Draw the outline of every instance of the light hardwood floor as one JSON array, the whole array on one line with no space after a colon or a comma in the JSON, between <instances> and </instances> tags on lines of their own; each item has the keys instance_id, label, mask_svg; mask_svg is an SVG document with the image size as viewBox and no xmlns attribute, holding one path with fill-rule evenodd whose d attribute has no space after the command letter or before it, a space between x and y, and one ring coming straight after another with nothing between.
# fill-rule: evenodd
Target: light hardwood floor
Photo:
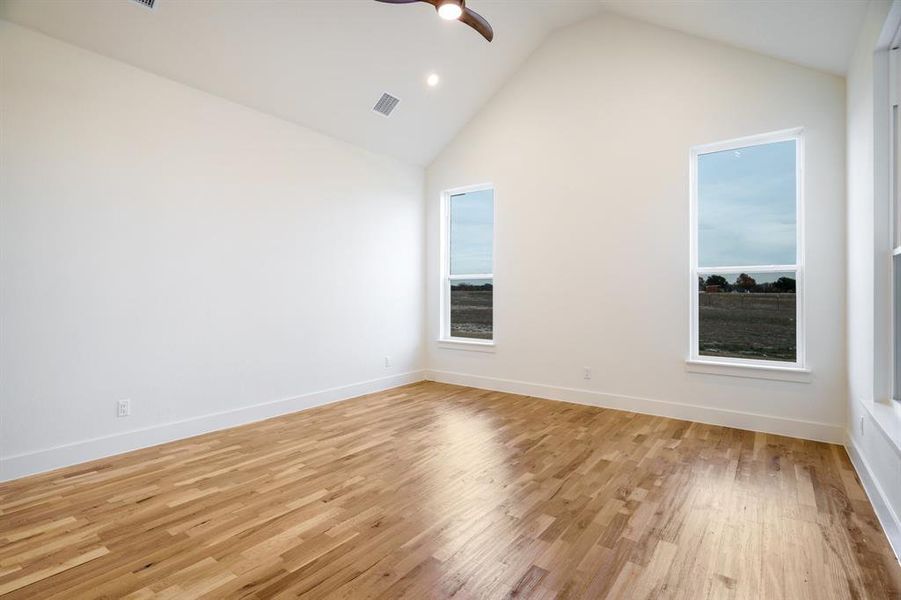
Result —
<instances>
[{"instance_id":1,"label":"light hardwood floor","mask_svg":"<svg viewBox=\"0 0 901 600\"><path fill-rule=\"evenodd\" d=\"M0 593L10 598L351 598L787 598L899 598L901 573L844 451L840 446L434 383L418 384L0 485Z\"/></svg>"}]
</instances>

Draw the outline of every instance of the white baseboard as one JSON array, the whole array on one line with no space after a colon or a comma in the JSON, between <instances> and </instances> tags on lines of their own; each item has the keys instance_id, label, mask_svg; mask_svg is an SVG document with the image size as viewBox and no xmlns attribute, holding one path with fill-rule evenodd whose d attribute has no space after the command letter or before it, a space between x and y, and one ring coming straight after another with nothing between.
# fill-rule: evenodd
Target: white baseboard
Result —
<instances>
[{"instance_id":1,"label":"white baseboard","mask_svg":"<svg viewBox=\"0 0 901 600\"><path fill-rule=\"evenodd\" d=\"M421 381L425 378L424 371L420 370L305 394L298 396L183 420L81 441L51 448L0 458L0 481L6 481L84 462L241 425L318 406Z\"/></svg>"},{"instance_id":2,"label":"white baseboard","mask_svg":"<svg viewBox=\"0 0 901 600\"><path fill-rule=\"evenodd\" d=\"M845 439L844 427L839 425L722 409L684 403L611 394L589 390L556 386L443 371L427 370L426 379L440 382L549 399L692 421L831 443L843 444Z\"/></svg>"},{"instance_id":3,"label":"white baseboard","mask_svg":"<svg viewBox=\"0 0 901 600\"><path fill-rule=\"evenodd\" d=\"M848 434L845 446L852 463L858 474L859 478L880 523L885 533L897 559L901 562L901 518L892 510L891 505L867 461L852 437Z\"/></svg>"}]
</instances>

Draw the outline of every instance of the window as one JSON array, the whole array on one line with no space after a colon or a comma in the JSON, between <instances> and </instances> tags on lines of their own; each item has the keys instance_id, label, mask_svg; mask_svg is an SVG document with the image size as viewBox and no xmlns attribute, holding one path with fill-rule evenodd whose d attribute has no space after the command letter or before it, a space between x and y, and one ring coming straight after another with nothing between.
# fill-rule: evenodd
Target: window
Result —
<instances>
[{"instance_id":1,"label":"window","mask_svg":"<svg viewBox=\"0 0 901 600\"><path fill-rule=\"evenodd\" d=\"M691 209L692 232L691 257L691 336L690 361L763 367L804 368L803 308L802 171L803 146L800 130L763 135L694 148L691 154Z\"/></svg>"},{"instance_id":2,"label":"window","mask_svg":"<svg viewBox=\"0 0 901 600\"><path fill-rule=\"evenodd\" d=\"M477 186L445 192L442 202L443 255L441 340L446 341L468 342L472 344L491 345L494 339L493 314L494 284L494 192L490 186Z\"/></svg>"},{"instance_id":3,"label":"window","mask_svg":"<svg viewBox=\"0 0 901 600\"><path fill-rule=\"evenodd\" d=\"M892 397L897 400L901 400L901 105L901 54L896 41L889 53L890 118L891 136L889 146L890 158L890 184L889 188L891 217L892 277L893 281L892 298L893 307L892 312L893 327L892 328L893 379Z\"/></svg>"}]
</instances>

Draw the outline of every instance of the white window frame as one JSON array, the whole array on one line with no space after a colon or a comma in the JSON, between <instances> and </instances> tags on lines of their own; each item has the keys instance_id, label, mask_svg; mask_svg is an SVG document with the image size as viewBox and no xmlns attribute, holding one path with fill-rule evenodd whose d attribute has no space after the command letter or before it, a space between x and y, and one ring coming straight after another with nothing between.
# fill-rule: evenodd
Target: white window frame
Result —
<instances>
[{"instance_id":1,"label":"white window frame","mask_svg":"<svg viewBox=\"0 0 901 600\"><path fill-rule=\"evenodd\" d=\"M896 156L899 151L895 129L901 125L901 78L898 73L901 68L901 31L889 52L889 119L891 132L889 148L890 200L889 204L891 231L891 243L893 255L901 254L901 209L901 176L896 169Z\"/></svg>"},{"instance_id":2,"label":"white window frame","mask_svg":"<svg viewBox=\"0 0 901 600\"><path fill-rule=\"evenodd\" d=\"M901 243L901 224L896 219L901 220L895 200L899 190L895 190L895 181L901 179L901 174L895 174L895 153L901 149L894 147L894 106L899 100L899 83L894 64L898 58L893 50L901 44L901 4L895 3L890 10L877 43L873 58L874 127L873 131L874 153L874 178L873 182L874 202L873 226L874 240L872 259L874 267L873 296L873 383L872 396L864 405L870 409L871 416L887 430L893 430L901 420L901 403L892 400L901 400L901 381L895 381L895 337L901 334L901 323L895 323L894 304L896 297L893 264L896 250Z\"/></svg>"},{"instance_id":3,"label":"white window frame","mask_svg":"<svg viewBox=\"0 0 901 600\"><path fill-rule=\"evenodd\" d=\"M492 312L495 313L497 287L495 283L496 238L497 193L493 183L480 184L449 189L442 192L440 214L441 224L440 315L438 345L459 349L491 351L495 348L497 337L496 319L493 318L492 340L454 337L450 334L450 287L453 280L491 279L493 288ZM493 205L492 232L492 273L479 273L450 275L450 200L453 195L492 190Z\"/></svg>"},{"instance_id":4,"label":"white window frame","mask_svg":"<svg viewBox=\"0 0 901 600\"><path fill-rule=\"evenodd\" d=\"M802 128L794 128L692 147L690 151L690 246L689 293L690 327L688 359L687 363L689 370L705 373L807 382L810 371L807 367L806 346L804 204L804 140ZM699 157L706 154L784 141L795 141L796 155L796 235L797 255L795 264L739 266L726 265L702 268L698 266L698 213L697 166ZM730 273L758 273L791 271L796 273L796 362L705 356L699 353L699 310L698 277L713 274Z\"/></svg>"},{"instance_id":5,"label":"white window frame","mask_svg":"<svg viewBox=\"0 0 901 600\"><path fill-rule=\"evenodd\" d=\"M898 283L895 279L894 263L895 257L901 255L901 173L897 172L897 153L901 150L898 146L898 135L896 129L901 127L901 78L898 73L901 68L901 29L896 34L886 53L888 65L888 113L886 117L889 126L888 149L888 182L887 189L888 203L887 210L889 218L888 245L891 255L887 266L890 272L887 288L890 339L887 345L888 367L888 389L890 398L901 402L901 383L896 367L896 355L899 350L901 327L896 316L895 307L897 301L895 297ZM877 391L880 387L877 364ZM878 245L882 245L879 241L878 228L876 235ZM879 276L877 272L877 295Z\"/></svg>"},{"instance_id":6,"label":"white window frame","mask_svg":"<svg viewBox=\"0 0 901 600\"><path fill-rule=\"evenodd\" d=\"M901 239L896 244L893 229L901 227L901 202L895 207L892 186L895 176L893 172L894 152L893 136L892 102L895 76L892 69L891 50L901 44L901 3L894 2L887 16L873 52L873 82L874 116L873 131L873 181L874 209L871 224L874 237L870 258L874 267L872 348L873 356L873 377L871 390L862 389L857 392L862 406L867 410L872 421L899 447L895 434L901 423L901 381L894 382L894 333L896 328L901 328L901 322L895 323L894 307L895 297L893 269L893 253Z\"/></svg>"}]
</instances>

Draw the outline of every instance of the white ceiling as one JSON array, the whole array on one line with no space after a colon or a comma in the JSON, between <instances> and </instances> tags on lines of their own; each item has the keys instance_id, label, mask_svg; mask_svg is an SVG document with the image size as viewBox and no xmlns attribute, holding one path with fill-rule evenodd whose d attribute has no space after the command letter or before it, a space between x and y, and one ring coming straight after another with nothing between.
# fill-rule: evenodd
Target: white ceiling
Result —
<instances>
[{"instance_id":1,"label":"white ceiling","mask_svg":"<svg viewBox=\"0 0 901 600\"><path fill-rule=\"evenodd\" d=\"M159 0L152 11L129 0L1 0L0 17L255 109L307 126L343 140L420 165L427 165L550 32L606 9L838 74L844 74L866 9L866 1L844 0L668 0L469 0L469 5L491 21L497 35L491 44L461 23L441 21L428 4L391 5L365 0ZM384 90L402 99L391 118L381 117L370 110ZM441 84L432 90L423 83L431 71L441 75Z\"/></svg>"},{"instance_id":2,"label":"white ceiling","mask_svg":"<svg viewBox=\"0 0 901 600\"><path fill-rule=\"evenodd\" d=\"M806 66L840 75L846 74L867 9L869 0L608 0L602 3L609 10L651 23L744 48Z\"/></svg>"}]
</instances>

